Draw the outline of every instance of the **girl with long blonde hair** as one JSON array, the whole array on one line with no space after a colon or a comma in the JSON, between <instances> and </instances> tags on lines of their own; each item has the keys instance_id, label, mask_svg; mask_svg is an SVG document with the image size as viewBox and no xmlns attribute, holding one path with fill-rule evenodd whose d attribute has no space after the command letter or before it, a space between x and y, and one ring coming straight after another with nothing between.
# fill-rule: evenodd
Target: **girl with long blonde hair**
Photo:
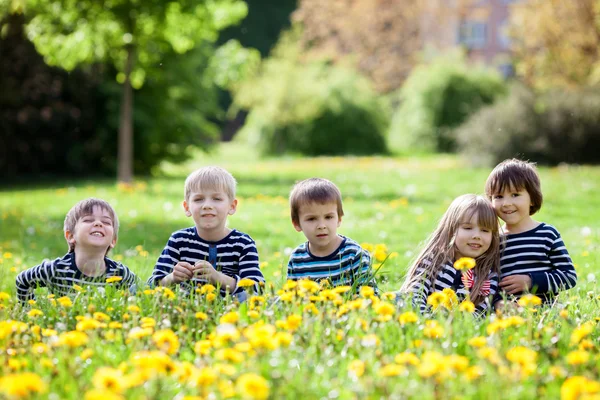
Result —
<instances>
[{"instance_id":1,"label":"girl with long blonde hair","mask_svg":"<svg viewBox=\"0 0 600 400\"><path fill-rule=\"evenodd\" d=\"M490 307L490 299L497 293L498 287L500 243L499 223L492 204L485 197L472 194L465 194L455 199L444 214L435 230L426 241L422 250L410 267L400 292L412 296L413 305L422 312L428 311L427 299L433 292L441 292L445 289L452 289L459 298L468 298L475 306L478 313L485 313ZM465 271L458 270L454 265L460 258L470 258L475 260L475 268Z\"/></svg>"}]
</instances>

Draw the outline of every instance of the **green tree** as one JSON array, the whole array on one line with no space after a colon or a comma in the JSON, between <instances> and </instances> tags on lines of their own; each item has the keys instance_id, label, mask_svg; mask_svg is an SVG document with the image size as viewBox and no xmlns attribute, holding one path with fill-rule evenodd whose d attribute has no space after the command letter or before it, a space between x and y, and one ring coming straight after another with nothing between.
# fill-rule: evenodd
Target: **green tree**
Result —
<instances>
[{"instance_id":1,"label":"green tree","mask_svg":"<svg viewBox=\"0 0 600 400\"><path fill-rule=\"evenodd\" d=\"M241 20L247 13L247 6L242 0L181 0L177 2L158 0L109 0L105 1L91 0L28 0L26 10L32 17L27 27L27 34L47 63L71 70L81 64L104 62L111 64L117 69L117 80L122 86L122 98L120 107L118 151L118 180L127 183L133 179L133 89L141 88L147 75L156 71L160 67L162 55L172 51L182 54L194 48L198 43L205 42L215 43L219 31Z\"/></svg>"}]
</instances>

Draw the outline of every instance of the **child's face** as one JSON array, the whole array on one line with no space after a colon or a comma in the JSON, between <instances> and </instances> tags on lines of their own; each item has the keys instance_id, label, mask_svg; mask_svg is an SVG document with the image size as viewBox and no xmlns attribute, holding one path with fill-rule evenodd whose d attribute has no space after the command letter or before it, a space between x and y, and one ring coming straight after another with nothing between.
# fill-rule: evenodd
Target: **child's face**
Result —
<instances>
[{"instance_id":1,"label":"child's face","mask_svg":"<svg viewBox=\"0 0 600 400\"><path fill-rule=\"evenodd\" d=\"M511 186L512 187L505 187L503 193L495 193L492 197L492 204L498 217L502 219L506 224L507 231L520 231L522 227L527 227L532 220L530 215L531 197L525 188L517 189Z\"/></svg>"},{"instance_id":2,"label":"child's face","mask_svg":"<svg viewBox=\"0 0 600 400\"><path fill-rule=\"evenodd\" d=\"M486 252L490 247L492 239L492 231L478 225L478 215L474 214L469 221L464 221L460 223L455 238L456 258L465 257L477 258Z\"/></svg>"},{"instance_id":3,"label":"child's face","mask_svg":"<svg viewBox=\"0 0 600 400\"><path fill-rule=\"evenodd\" d=\"M310 203L301 205L299 209L299 219L298 223L293 222L295 229L303 232L309 242L309 247L312 254L319 256L329 255L338 248L341 240L337 234L337 229L340 225L342 220L338 213L336 202L324 203L326 204Z\"/></svg>"},{"instance_id":4,"label":"child's face","mask_svg":"<svg viewBox=\"0 0 600 400\"><path fill-rule=\"evenodd\" d=\"M66 231L64 236L70 244L73 244L76 249L93 249L100 248L104 250L114 247L116 243L116 239L114 235L114 222L109 211L98 206L94 206L92 214L82 216L77 222L74 228L74 232Z\"/></svg>"},{"instance_id":5,"label":"child's face","mask_svg":"<svg viewBox=\"0 0 600 400\"><path fill-rule=\"evenodd\" d=\"M192 217L194 221L199 234L205 238L210 238L216 236L220 236L224 231L228 215L234 214L237 206L237 199L230 199L224 190L213 188L201 188L197 191L191 191L188 201L184 201L183 205L186 215Z\"/></svg>"}]
</instances>

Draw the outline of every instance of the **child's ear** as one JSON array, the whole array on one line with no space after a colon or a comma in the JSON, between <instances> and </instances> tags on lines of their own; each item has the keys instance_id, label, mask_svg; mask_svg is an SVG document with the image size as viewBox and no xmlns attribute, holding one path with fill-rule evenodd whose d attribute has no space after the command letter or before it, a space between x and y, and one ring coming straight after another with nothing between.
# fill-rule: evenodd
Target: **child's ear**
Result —
<instances>
[{"instance_id":1,"label":"child's ear","mask_svg":"<svg viewBox=\"0 0 600 400\"><path fill-rule=\"evenodd\" d=\"M64 234L66 241L70 244L75 244L75 240L74 236L72 232L68 230L66 230Z\"/></svg>"},{"instance_id":2,"label":"child's ear","mask_svg":"<svg viewBox=\"0 0 600 400\"><path fill-rule=\"evenodd\" d=\"M340 226L342 222L342 218L341 215L338 219L337 227L341 227Z\"/></svg>"},{"instance_id":3,"label":"child's ear","mask_svg":"<svg viewBox=\"0 0 600 400\"><path fill-rule=\"evenodd\" d=\"M113 238L109 246L111 249L115 247L117 239L117 238L113 236Z\"/></svg>"},{"instance_id":4,"label":"child's ear","mask_svg":"<svg viewBox=\"0 0 600 400\"><path fill-rule=\"evenodd\" d=\"M303 231L302 230L301 226L299 225L301 224L299 224L294 221L292 221L292 223L295 229L299 232Z\"/></svg>"},{"instance_id":5,"label":"child's ear","mask_svg":"<svg viewBox=\"0 0 600 400\"><path fill-rule=\"evenodd\" d=\"M237 199L234 199L230 206L230 208L228 212L229 215L232 215L236 212L238 201Z\"/></svg>"},{"instance_id":6,"label":"child's ear","mask_svg":"<svg viewBox=\"0 0 600 400\"><path fill-rule=\"evenodd\" d=\"M189 217L192 215L190 211L189 212L189 207L188 203L184 200L182 203L182 207L184 208L185 214L188 218Z\"/></svg>"}]
</instances>

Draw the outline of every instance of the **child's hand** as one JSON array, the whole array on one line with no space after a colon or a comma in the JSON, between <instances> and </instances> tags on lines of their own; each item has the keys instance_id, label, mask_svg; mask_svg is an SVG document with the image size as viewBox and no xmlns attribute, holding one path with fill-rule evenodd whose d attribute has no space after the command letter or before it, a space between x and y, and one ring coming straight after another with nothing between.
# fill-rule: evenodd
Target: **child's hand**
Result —
<instances>
[{"instance_id":1,"label":"child's hand","mask_svg":"<svg viewBox=\"0 0 600 400\"><path fill-rule=\"evenodd\" d=\"M186 262L179 262L174 266L173 271L170 275L172 276L171 283L175 283L175 284L183 282L192 279L194 275L194 267L190 263Z\"/></svg>"},{"instance_id":2,"label":"child's hand","mask_svg":"<svg viewBox=\"0 0 600 400\"><path fill-rule=\"evenodd\" d=\"M528 290L531 288L532 283L531 279L529 275L512 275L502 279L500 282L500 287L509 294L518 294Z\"/></svg>"},{"instance_id":3,"label":"child's hand","mask_svg":"<svg viewBox=\"0 0 600 400\"><path fill-rule=\"evenodd\" d=\"M201 260L196 262L193 268L193 274L196 278L205 280L212 284L217 283L221 274L207 261Z\"/></svg>"},{"instance_id":4,"label":"child's hand","mask_svg":"<svg viewBox=\"0 0 600 400\"><path fill-rule=\"evenodd\" d=\"M236 281L235 278L226 275L216 270L209 262L205 261L197 261L194 267L194 275L196 278L203 279L214 285L218 285L222 288L229 292L233 291L236 285Z\"/></svg>"}]
</instances>

